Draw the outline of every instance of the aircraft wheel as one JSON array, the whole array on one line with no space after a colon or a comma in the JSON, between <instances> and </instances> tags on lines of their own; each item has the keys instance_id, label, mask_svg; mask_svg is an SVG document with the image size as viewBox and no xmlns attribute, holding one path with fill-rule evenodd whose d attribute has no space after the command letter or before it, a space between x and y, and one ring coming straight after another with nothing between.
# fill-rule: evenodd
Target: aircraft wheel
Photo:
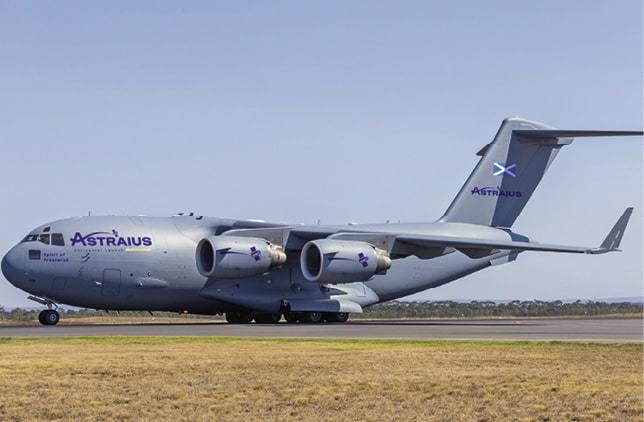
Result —
<instances>
[{"instance_id":1,"label":"aircraft wheel","mask_svg":"<svg viewBox=\"0 0 644 422\"><path fill-rule=\"evenodd\" d=\"M226 315L226 321L231 324L249 324L252 320L253 316L249 313L239 312L227 312Z\"/></svg>"},{"instance_id":2,"label":"aircraft wheel","mask_svg":"<svg viewBox=\"0 0 644 422\"><path fill-rule=\"evenodd\" d=\"M340 323L346 322L349 318L349 313L345 312L340 312L335 314L337 323L338 322L342 322Z\"/></svg>"},{"instance_id":3,"label":"aircraft wheel","mask_svg":"<svg viewBox=\"0 0 644 422\"><path fill-rule=\"evenodd\" d=\"M281 314L274 314L270 313L272 314L258 314L254 315L254 319L256 323L261 324L274 324L279 322L281 318Z\"/></svg>"},{"instance_id":4,"label":"aircraft wheel","mask_svg":"<svg viewBox=\"0 0 644 422\"><path fill-rule=\"evenodd\" d=\"M51 326L58 324L60 317L59 313L57 311L53 310L45 310L39 313L39 322L44 325L53 325Z\"/></svg>"},{"instance_id":5,"label":"aircraft wheel","mask_svg":"<svg viewBox=\"0 0 644 422\"><path fill-rule=\"evenodd\" d=\"M284 315L285 320L289 323L294 324L298 322L299 320L298 315L295 313L286 312Z\"/></svg>"},{"instance_id":6,"label":"aircraft wheel","mask_svg":"<svg viewBox=\"0 0 644 422\"><path fill-rule=\"evenodd\" d=\"M313 311L315 312L308 312L304 313L304 319L303 321L307 323L318 323L323 322L323 316L321 312L317 312Z\"/></svg>"},{"instance_id":7,"label":"aircraft wheel","mask_svg":"<svg viewBox=\"0 0 644 422\"><path fill-rule=\"evenodd\" d=\"M345 312L339 312L337 313L331 313L325 314L325 319L329 322L338 322L343 323L347 321L349 317L349 314Z\"/></svg>"}]
</instances>

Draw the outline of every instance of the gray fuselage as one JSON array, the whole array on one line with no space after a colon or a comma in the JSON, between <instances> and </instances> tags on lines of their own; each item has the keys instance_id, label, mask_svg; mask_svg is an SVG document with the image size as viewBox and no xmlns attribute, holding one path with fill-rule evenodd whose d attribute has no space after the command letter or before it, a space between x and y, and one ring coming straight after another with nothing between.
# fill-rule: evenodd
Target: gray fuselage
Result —
<instances>
[{"instance_id":1,"label":"gray fuselage","mask_svg":"<svg viewBox=\"0 0 644 422\"><path fill-rule=\"evenodd\" d=\"M264 222L188 216L159 217L91 217L87 216L60 220L40 226L7 253L2 263L3 273L13 285L35 296L59 303L94 309L168 311L213 314L237 308L245 308L260 312L278 312L283 301L312 301L338 297L344 297L364 307L439 286L497 263L503 263L513 259L508 251L497 252L484 258L474 259L456 251L430 259L419 259L413 256L394 260L387 274L375 276L367 282L324 285L308 281L302 275L297 252L287 251L288 262L259 276L236 279L209 279L200 274L195 263L195 246L203 237L221 234L229 230L281 226ZM504 230L468 224L440 223L353 225L332 227L334 231L375 231L383 233L403 233L466 236L494 239L506 239L510 236ZM311 226L312 231L326 226Z\"/></svg>"}]
</instances>

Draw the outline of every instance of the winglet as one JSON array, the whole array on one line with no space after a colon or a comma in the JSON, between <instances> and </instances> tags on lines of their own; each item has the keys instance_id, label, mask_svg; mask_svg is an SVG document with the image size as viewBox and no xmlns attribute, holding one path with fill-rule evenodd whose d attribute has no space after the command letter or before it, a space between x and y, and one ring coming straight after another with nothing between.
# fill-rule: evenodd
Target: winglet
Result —
<instances>
[{"instance_id":1,"label":"winglet","mask_svg":"<svg viewBox=\"0 0 644 422\"><path fill-rule=\"evenodd\" d=\"M588 253L593 254L600 254L615 251L619 251L619 246L629 220L633 211L633 207L628 207L608 234L602 243L599 248L592 249L586 252Z\"/></svg>"}]
</instances>

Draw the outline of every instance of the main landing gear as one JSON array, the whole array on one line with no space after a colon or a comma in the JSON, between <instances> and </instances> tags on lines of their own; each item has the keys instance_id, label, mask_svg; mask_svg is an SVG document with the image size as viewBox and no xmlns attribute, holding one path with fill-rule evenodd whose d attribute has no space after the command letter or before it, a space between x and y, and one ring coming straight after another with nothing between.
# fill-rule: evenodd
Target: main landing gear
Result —
<instances>
[{"instance_id":1,"label":"main landing gear","mask_svg":"<svg viewBox=\"0 0 644 422\"><path fill-rule=\"evenodd\" d=\"M346 322L349 318L349 313L343 312L337 312L339 313L326 314L328 315L327 320L329 322L335 322L342 323Z\"/></svg>"},{"instance_id":2,"label":"main landing gear","mask_svg":"<svg viewBox=\"0 0 644 422\"><path fill-rule=\"evenodd\" d=\"M286 312L284 317L288 323L295 323L314 324L326 322L337 323L343 323L347 321L349 317L349 314L345 312L332 313L312 312Z\"/></svg>"},{"instance_id":3,"label":"main landing gear","mask_svg":"<svg viewBox=\"0 0 644 422\"><path fill-rule=\"evenodd\" d=\"M334 313L310 312L286 312L283 316L288 323L294 324L298 323L305 324L316 324L325 322L336 323L343 323L348 320L349 314L344 312ZM274 324L279 323L282 315L278 313L255 313L240 311L232 311L225 314L226 321L231 324L250 324L253 320L257 324Z\"/></svg>"},{"instance_id":4,"label":"main landing gear","mask_svg":"<svg viewBox=\"0 0 644 422\"><path fill-rule=\"evenodd\" d=\"M253 317L251 313L247 312L227 312L225 315L226 321L231 324L248 324L252 321Z\"/></svg>"},{"instance_id":5,"label":"main landing gear","mask_svg":"<svg viewBox=\"0 0 644 422\"><path fill-rule=\"evenodd\" d=\"M279 322L281 318L281 314L278 313L274 314L270 313L272 314L255 314L253 320L254 318L255 323L260 324L275 324Z\"/></svg>"}]
</instances>

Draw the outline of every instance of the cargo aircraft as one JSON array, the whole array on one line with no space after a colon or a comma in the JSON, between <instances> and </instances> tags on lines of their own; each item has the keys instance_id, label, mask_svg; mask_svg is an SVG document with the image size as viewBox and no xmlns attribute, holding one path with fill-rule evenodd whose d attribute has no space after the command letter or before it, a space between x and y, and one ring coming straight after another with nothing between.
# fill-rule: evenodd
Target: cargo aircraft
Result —
<instances>
[{"instance_id":1,"label":"cargo aircraft","mask_svg":"<svg viewBox=\"0 0 644 422\"><path fill-rule=\"evenodd\" d=\"M513 231L512 226L561 148L571 144L574 138L610 136L641 136L643 132L570 130L559 130L540 123L519 118L507 118L501 125L493 141L479 151L479 162L443 216L435 222L330 226L278 224L261 221L203 217L191 213L162 218L139 216L93 216L69 218L44 224L33 230L4 256L1 266L4 276L15 286L30 294L29 298L47 307L38 317L43 325L55 325L59 322L58 304L113 311L124 310L164 311L213 315L224 314L228 323L276 323L283 317L289 323L345 322L351 313L361 313L365 307L440 286L489 267L512 262L523 252L558 252L596 255L617 251L632 210L628 207L600 245L595 247L566 246L537 243L526 236Z\"/></svg>"}]
</instances>

